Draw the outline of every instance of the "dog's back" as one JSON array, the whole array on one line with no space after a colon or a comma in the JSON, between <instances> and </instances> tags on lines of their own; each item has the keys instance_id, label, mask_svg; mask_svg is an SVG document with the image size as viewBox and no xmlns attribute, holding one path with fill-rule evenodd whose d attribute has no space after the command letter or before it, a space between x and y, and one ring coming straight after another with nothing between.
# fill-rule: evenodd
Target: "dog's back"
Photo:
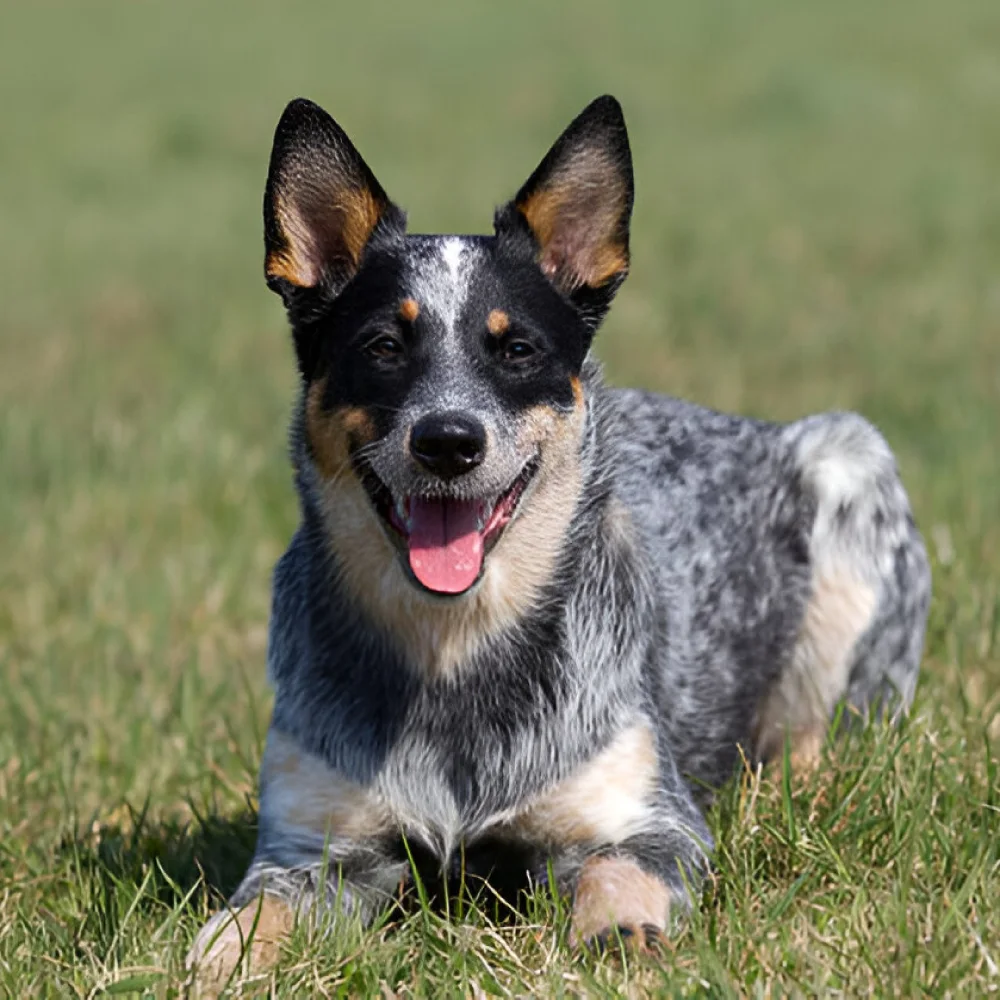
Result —
<instances>
[{"instance_id":1,"label":"dog's back","mask_svg":"<svg viewBox=\"0 0 1000 1000\"><path fill-rule=\"evenodd\" d=\"M731 773L740 747L763 759L779 751L787 729L803 754L814 754L836 704L843 698L862 715L874 708L904 710L913 698L931 585L927 560L890 452L881 435L861 417L846 413L819 415L786 426L717 413L691 403L637 390L613 390L621 455L618 477L620 493L642 529L660 584L668 636L664 651L665 715L681 769L702 785L716 785Z\"/></svg>"}]
</instances>

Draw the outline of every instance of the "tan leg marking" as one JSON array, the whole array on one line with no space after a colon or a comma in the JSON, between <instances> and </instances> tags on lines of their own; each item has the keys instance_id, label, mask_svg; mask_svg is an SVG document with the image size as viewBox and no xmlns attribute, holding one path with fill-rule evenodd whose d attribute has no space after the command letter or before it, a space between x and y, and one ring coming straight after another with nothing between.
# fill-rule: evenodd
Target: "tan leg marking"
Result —
<instances>
[{"instance_id":1,"label":"tan leg marking","mask_svg":"<svg viewBox=\"0 0 1000 1000\"><path fill-rule=\"evenodd\" d=\"M570 943L576 947L619 928L632 932L632 940L640 946L644 943L647 929L661 932L666 929L669 915L670 893L666 885L654 876L644 871L634 861L607 857L596 857L588 860L582 868L575 891L570 937Z\"/></svg>"},{"instance_id":2,"label":"tan leg marking","mask_svg":"<svg viewBox=\"0 0 1000 1000\"><path fill-rule=\"evenodd\" d=\"M845 573L828 573L817 578L804 617L800 635L790 661L773 691L768 695L758 716L755 743L758 757L765 759L781 758L786 732L790 739L794 764L807 766L818 757L833 709L846 692L851 654L857 641L871 622L876 603L876 594L870 585Z\"/></svg>"},{"instance_id":3,"label":"tan leg marking","mask_svg":"<svg viewBox=\"0 0 1000 1000\"><path fill-rule=\"evenodd\" d=\"M276 897L265 895L237 912L223 910L213 916L200 931L185 960L187 968L194 971L194 996L217 997L230 980L258 974L275 965L280 957L282 945L294 927L295 915L290 906Z\"/></svg>"},{"instance_id":4,"label":"tan leg marking","mask_svg":"<svg viewBox=\"0 0 1000 1000\"><path fill-rule=\"evenodd\" d=\"M367 789L341 776L322 759L300 749L292 739L275 729L270 730L261 767L261 815L278 828L304 830L323 840L327 837L360 840L372 836L389 827L392 821L389 808Z\"/></svg>"},{"instance_id":5,"label":"tan leg marking","mask_svg":"<svg viewBox=\"0 0 1000 1000\"><path fill-rule=\"evenodd\" d=\"M653 736L647 725L641 724L624 731L603 751L571 777L534 801L512 823L518 834L531 840L553 845L617 843L647 827L650 822L658 774L658 763Z\"/></svg>"}]
</instances>

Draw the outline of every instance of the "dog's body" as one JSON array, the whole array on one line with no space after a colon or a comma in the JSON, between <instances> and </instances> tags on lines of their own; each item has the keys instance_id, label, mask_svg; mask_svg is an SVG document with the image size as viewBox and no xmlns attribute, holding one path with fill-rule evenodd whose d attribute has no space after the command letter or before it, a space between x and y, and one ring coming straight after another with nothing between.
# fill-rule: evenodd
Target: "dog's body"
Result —
<instances>
[{"instance_id":1,"label":"dog's body","mask_svg":"<svg viewBox=\"0 0 1000 1000\"><path fill-rule=\"evenodd\" d=\"M624 127L615 101L601 98L575 120L513 202L498 212L496 237L414 237L338 127L313 104L293 102L278 128L265 205L269 282L283 294L292 320L303 386L291 436L303 522L276 570L268 665L277 696L262 768L258 853L231 906L203 929L193 958L231 968L250 922L259 920L256 957L262 962L296 915L320 902L370 918L411 872L411 859L447 880L460 874L511 889L549 876L574 897L574 936L582 942L613 930L665 929L670 906L684 906L706 865L711 839L699 808L708 791L732 774L742 750L752 761L779 756L787 738L798 755L814 755L838 702L861 714L908 707L915 687L929 594L928 563L890 452L878 432L858 416L834 413L780 426L717 414L664 396L607 389L589 352L594 333L627 269L632 180Z\"/></svg>"}]
</instances>

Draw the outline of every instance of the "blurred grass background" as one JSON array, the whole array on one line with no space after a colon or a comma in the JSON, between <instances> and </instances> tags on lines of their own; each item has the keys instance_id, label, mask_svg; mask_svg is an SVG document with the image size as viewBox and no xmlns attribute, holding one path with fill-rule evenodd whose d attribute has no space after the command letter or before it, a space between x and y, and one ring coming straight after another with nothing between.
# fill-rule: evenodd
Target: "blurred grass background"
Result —
<instances>
[{"instance_id":1,"label":"blurred grass background","mask_svg":"<svg viewBox=\"0 0 1000 1000\"><path fill-rule=\"evenodd\" d=\"M592 96L612 91L625 105L638 181L631 275L598 341L611 378L778 420L828 408L856 408L881 426L895 450L935 562L936 586L925 675L918 702L924 739L976 756L950 759L955 782L967 768L994 781L981 737L1000 738L1000 461L1000 9L995 0L749 4L731 0L664 2L341 4L296 0L285 4L39 0L5 5L0 20L0 680L0 990L45 992L45 970L81 996L131 962L165 968L181 954L195 917L152 947L153 916L129 930L90 913L106 892L131 901L148 867L166 851L198 852L165 834L200 815L237 818L251 794L268 710L263 661L270 572L297 520L283 440L295 379L280 302L263 287L260 204L272 131L285 101L301 94L322 103L347 130L416 231L487 231L493 207L514 192L561 129ZM1000 938L995 921L983 953L965 936L961 982L995 982ZM133 882L109 883L100 848L118 838L132 839ZM135 841L135 811L144 806L166 840ZM997 812L958 815L998 841ZM750 991L723 962L708 978ZM994 858L977 893L1000 889Z\"/></svg>"}]
</instances>

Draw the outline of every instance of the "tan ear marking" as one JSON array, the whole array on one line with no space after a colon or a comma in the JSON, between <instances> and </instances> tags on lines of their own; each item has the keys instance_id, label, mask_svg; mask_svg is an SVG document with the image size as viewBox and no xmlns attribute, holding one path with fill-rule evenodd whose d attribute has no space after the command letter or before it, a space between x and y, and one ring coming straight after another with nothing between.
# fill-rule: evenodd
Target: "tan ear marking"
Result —
<instances>
[{"instance_id":1,"label":"tan ear marking","mask_svg":"<svg viewBox=\"0 0 1000 1000\"><path fill-rule=\"evenodd\" d=\"M356 269L364 249L381 216L382 208L368 189L347 187L335 192L314 192L302 202L278 195L275 200L275 217L285 246L269 252L266 263L266 273L269 278L280 278L297 287L314 287L323 279L325 269L339 261L351 270Z\"/></svg>"},{"instance_id":2,"label":"tan ear marking","mask_svg":"<svg viewBox=\"0 0 1000 1000\"><path fill-rule=\"evenodd\" d=\"M401 301L398 313L400 318L406 322L412 323L418 318L420 311L419 304L412 298L406 298Z\"/></svg>"},{"instance_id":3,"label":"tan ear marking","mask_svg":"<svg viewBox=\"0 0 1000 1000\"><path fill-rule=\"evenodd\" d=\"M613 162L599 154L590 154L556 174L551 180L517 203L517 207L527 222L541 249L539 264L550 278L557 279L571 291L581 286L599 287L629 267L627 244L621 239L620 224L626 209L627 190Z\"/></svg>"},{"instance_id":4,"label":"tan ear marking","mask_svg":"<svg viewBox=\"0 0 1000 1000\"><path fill-rule=\"evenodd\" d=\"M268 278L280 278L297 287L310 287L316 284L321 276L319 269L309 260L315 249L315 241L296 208L278 195L275 204L275 216L285 245L268 253L266 264L266 274Z\"/></svg>"},{"instance_id":5,"label":"tan ear marking","mask_svg":"<svg viewBox=\"0 0 1000 1000\"><path fill-rule=\"evenodd\" d=\"M366 188L352 188L341 193L341 201L338 207L344 216L343 241L353 264L357 265L364 249L381 216L383 207L378 204L371 191Z\"/></svg>"},{"instance_id":6,"label":"tan ear marking","mask_svg":"<svg viewBox=\"0 0 1000 1000\"><path fill-rule=\"evenodd\" d=\"M503 310L495 308L491 310L487 317L486 323L489 333L496 337L502 336L510 328L510 319L508 314Z\"/></svg>"}]
</instances>

